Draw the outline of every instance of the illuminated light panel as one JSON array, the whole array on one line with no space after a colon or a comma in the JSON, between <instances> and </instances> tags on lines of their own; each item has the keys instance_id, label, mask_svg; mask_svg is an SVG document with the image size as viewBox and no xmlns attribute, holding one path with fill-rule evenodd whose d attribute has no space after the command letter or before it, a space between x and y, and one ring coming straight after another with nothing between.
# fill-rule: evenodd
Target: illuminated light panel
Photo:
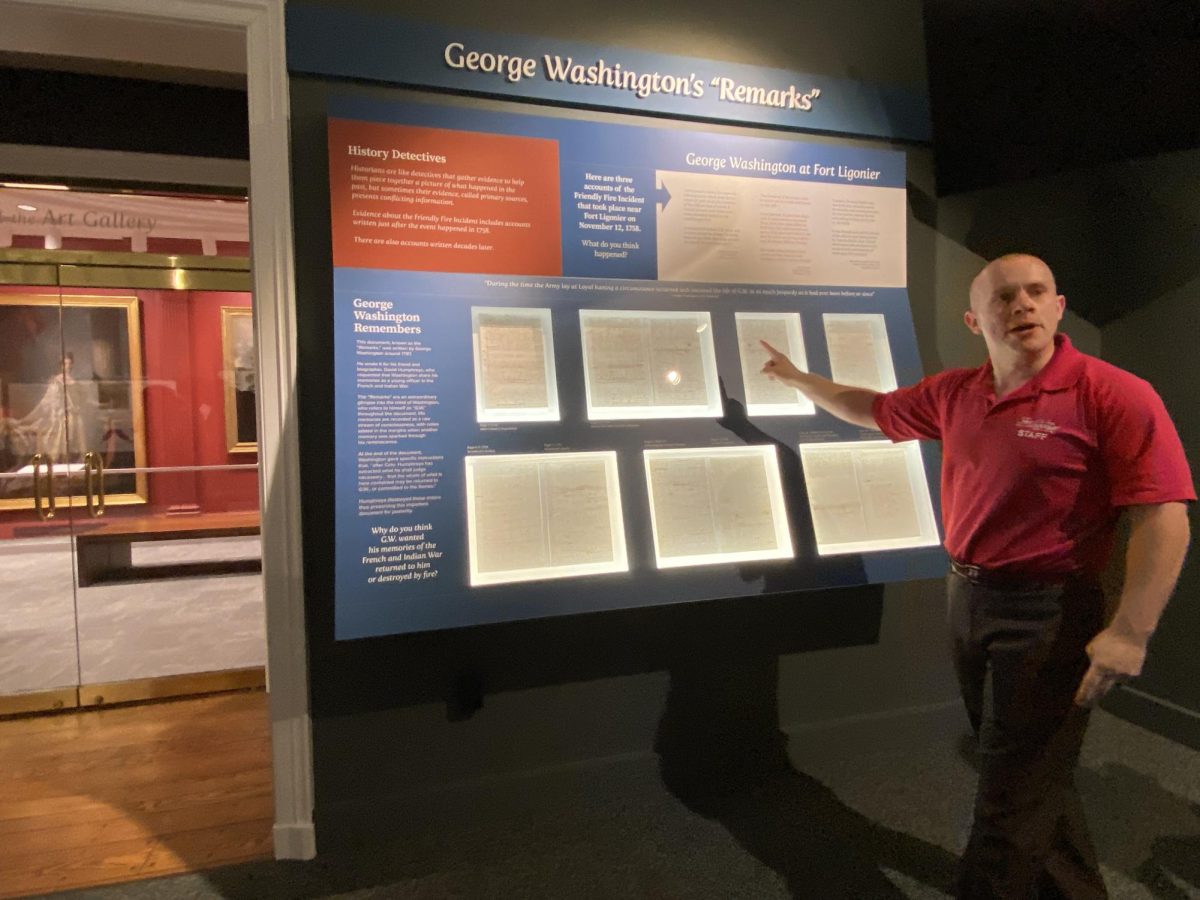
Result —
<instances>
[{"instance_id":1,"label":"illuminated light panel","mask_svg":"<svg viewBox=\"0 0 1200 900\"><path fill-rule=\"evenodd\" d=\"M615 451L466 456L469 581L472 587L499 584L625 572L629 570Z\"/></svg>"},{"instance_id":2,"label":"illuminated light panel","mask_svg":"<svg viewBox=\"0 0 1200 900\"><path fill-rule=\"evenodd\" d=\"M819 556L937 546L940 542L919 445L916 441L897 443L881 441L799 444L807 493Z\"/></svg>"},{"instance_id":3,"label":"illuminated light panel","mask_svg":"<svg viewBox=\"0 0 1200 900\"><path fill-rule=\"evenodd\" d=\"M775 444L761 445L709 448L659 449L643 451L656 564L659 569L794 558Z\"/></svg>"}]
</instances>

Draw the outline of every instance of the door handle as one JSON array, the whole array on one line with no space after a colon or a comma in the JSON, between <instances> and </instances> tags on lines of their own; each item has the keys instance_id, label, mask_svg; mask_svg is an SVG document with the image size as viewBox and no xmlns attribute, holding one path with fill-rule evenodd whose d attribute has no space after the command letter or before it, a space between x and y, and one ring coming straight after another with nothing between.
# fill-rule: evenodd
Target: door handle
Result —
<instances>
[{"instance_id":1,"label":"door handle","mask_svg":"<svg viewBox=\"0 0 1200 900\"><path fill-rule=\"evenodd\" d=\"M41 453L35 453L31 459L33 474L34 506L39 517L43 522L54 518L56 514L53 480L53 459ZM43 494L41 478L41 469L44 464L46 469L46 480L47 492Z\"/></svg>"},{"instance_id":2,"label":"door handle","mask_svg":"<svg viewBox=\"0 0 1200 900\"><path fill-rule=\"evenodd\" d=\"M89 451L84 454L83 460L85 475L85 484L87 509L90 517L97 518L105 514L105 495L103 462L99 454ZM98 492L96 487L98 478Z\"/></svg>"}]
</instances>

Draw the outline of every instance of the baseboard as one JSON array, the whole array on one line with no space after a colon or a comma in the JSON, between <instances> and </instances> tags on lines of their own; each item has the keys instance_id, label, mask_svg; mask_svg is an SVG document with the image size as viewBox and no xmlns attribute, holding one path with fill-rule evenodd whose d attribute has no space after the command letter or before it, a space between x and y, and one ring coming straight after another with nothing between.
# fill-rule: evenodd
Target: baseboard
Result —
<instances>
[{"instance_id":1,"label":"baseboard","mask_svg":"<svg viewBox=\"0 0 1200 900\"><path fill-rule=\"evenodd\" d=\"M79 706L88 707L156 700L248 689L262 689L265 685L265 668L260 666L249 668L153 677L119 682L81 684L79 691Z\"/></svg>"},{"instance_id":2,"label":"baseboard","mask_svg":"<svg viewBox=\"0 0 1200 900\"><path fill-rule=\"evenodd\" d=\"M262 689L265 685L265 668L259 666L250 668L154 677L126 681L84 684L77 687L0 696L0 717L46 713L152 701L251 689Z\"/></svg>"},{"instance_id":3,"label":"baseboard","mask_svg":"<svg viewBox=\"0 0 1200 900\"><path fill-rule=\"evenodd\" d=\"M312 860L316 855L315 829L312 822L299 824L283 825L277 824L273 825L274 858L278 860Z\"/></svg>"},{"instance_id":4,"label":"baseboard","mask_svg":"<svg viewBox=\"0 0 1200 900\"><path fill-rule=\"evenodd\" d=\"M1133 687L1122 686L1112 690L1106 697L1101 705L1104 710L1120 718L1195 750L1200 750L1200 713Z\"/></svg>"},{"instance_id":5,"label":"baseboard","mask_svg":"<svg viewBox=\"0 0 1200 900\"><path fill-rule=\"evenodd\" d=\"M0 696L0 718L10 716L54 712L77 708L79 704L77 689L73 687L61 689Z\"/></svg>"}]
</instances>

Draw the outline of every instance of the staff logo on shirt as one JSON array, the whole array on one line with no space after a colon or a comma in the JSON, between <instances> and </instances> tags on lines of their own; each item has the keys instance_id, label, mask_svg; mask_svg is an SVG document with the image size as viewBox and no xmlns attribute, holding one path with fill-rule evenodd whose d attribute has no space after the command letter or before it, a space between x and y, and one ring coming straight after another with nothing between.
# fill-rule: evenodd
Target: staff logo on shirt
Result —
<instances>
[{"instance_id":1,"label":"staff logo on shirt","mask_svg":"<svg viewBox=\"0 0 1200 900\"><path fill-rule=\"evenodd\" d=\"M1048 420L1039 420L1028 417L1022 417L1016 424L1017 436L1037 440L1044 440L1058 430L1060 425Z\"/></svg>"}]
</instances>

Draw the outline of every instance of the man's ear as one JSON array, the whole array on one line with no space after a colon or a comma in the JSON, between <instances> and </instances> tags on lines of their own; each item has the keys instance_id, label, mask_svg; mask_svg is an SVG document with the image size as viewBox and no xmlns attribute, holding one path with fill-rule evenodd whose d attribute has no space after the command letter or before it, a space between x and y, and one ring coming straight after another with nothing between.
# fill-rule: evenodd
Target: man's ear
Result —
<instances>
[{"instance_id":1,"label":"man's ear","mask_svg":"<svg viewBox=\"0 0 1200 900\"><path fill-rule=\"evenodd\" d=\"M964 313L963 318L964 322L970 331L976 334L981 334L981 329L977 318L971 309L967 309Z\"/></svg>"}]
</instances>

